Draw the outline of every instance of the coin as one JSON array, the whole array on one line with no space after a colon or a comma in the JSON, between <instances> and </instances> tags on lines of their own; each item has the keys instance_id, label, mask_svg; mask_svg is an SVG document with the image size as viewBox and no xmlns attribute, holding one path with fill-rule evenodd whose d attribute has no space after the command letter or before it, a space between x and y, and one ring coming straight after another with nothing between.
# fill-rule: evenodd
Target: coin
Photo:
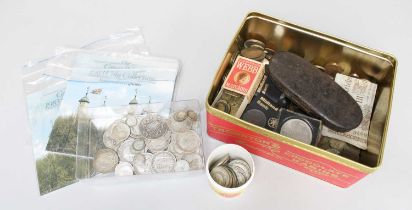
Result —
<instances>
[{"instance_id":1,"label":"coin","mask_svg":"<svg viewBox=\"0 0 412 210\"><path fill-rule=\"evenodd\" d=\"M137 125L138 121L136 117L133 115L127 115L125 118L125 122L127 125L131 127L132 126Z\"/></svg>"},{"instance_id":2,"label":"coin","mask_svg":"<svg viewBox=\"0 0 412 210\"><path fill-rule=\"evenodd\" d=\"M192 110L188 110L187 112L187 116L193 121L197 121L198 120L198 116L196 112Z\"/></svg>"},{"instance_id":3,"label":"coin","mask_svg":"<svg viewBox=\"0 0 412 210\"><path fill-rule=\"evenodd\" d=\"M117 151L118 153L118 155L121 161L130 162L132 162L135 154L132 150L132 145L134 144L135 140L133 139L127 139L121 144Z\"/></svg>"},{"instance_id":4,"label":"coin","mask_svg":"<svg viewBox=\"0 0 412 210\"><path fill-rule=\"evenodd\" d=\"M176 121L173 119L172 118L169 122L169 126L172 131L177 132L183 132L187 131L191 129L191 125L189 121L188 120L184 120L179 122L180 121Z\"/></svg>"},{"instance_id":5,"label":"coin","mask_svg":"<svg viewBox=\"0 0 412 210\"><path fill-rule=\"evenodd\" d=\"M155 139L160 137L164 135L168 131L168 127L167 124L164 119L160 116L156 114L148 114L147 116L142 119L139 125L139 128L142 135L146 138L151 139Z\"/></svg>"},{"instance_id":6,"label":"coin","mask_svg":"<svg viewBox=\"0 0 412 210\"><path fill-rule=\"evenodd\" d=\"M229 167L234 168L238 167L242 169L246 178L247 181L250 177L252 173L251 169L250 169L249 165L246 161L239 159L233 159L235 160L231 160L228 164Z\"/></svg>"},{"instance_id":7,"label":"coin","mask_svg":"<svg viewBox=\"0 0 412 210\"><path fill-rule=\"evenodd\" d=\"M198 154L193 153L191 154L187 154L182 157L184 160L188 161L189 165L191 170L197 170L203 168L203 157Z\"/></svg>"},{"instance_id":8,"label":"coin","mask_svg":"<svg viewBox=\"0 0 412 210\"><path fill-rule=\"evenodd\" d=\"M298 119L290 119L283 123L280 130L280 134L289 137L307 144L311 144L312 140L312 132L311 128L305 121Z\"/></svg>"},{"instance_id":9,"label":"coin","mask_svg":"<svg viewBox=\"0 0 412 210\"><path fill-rule=\"evenodd\" d=\"M188 117L187 112L183 111L177 111L179 112L175 112L173 115L173 119L177 122L181 122L183 121Z\"/></svg>"},{"instance_id":10,"label":"coin","mask_svg":"<svg viewBox=\"0 0 412 210\"><path fill-rule=\"evenodd\" d=\"M145 146L145 141L141 139L137 139L133 142L132 147L135 151L140 151L144 150L144 149L146 145Z\"/></svg>"},{"instance_id":11,"label":"coin","mask_svg":"<svg viewBox=\"0 0 412 210\"><path fill-rule=\"evenodd\" d=\"M115 175L118 176L129 176L133 175L133 166L128 162L120 162L115 168Z\"/></svg>"},{"instance_id":12,"label":"coin","mask_svg":"<svg viewBox=\"0 0 412 210\"><path fill-rule=\"evenodd\" d=\"M168 151L174 154L174 155L177 159L181 159L183 157L184 153L182 150L175 146L177 145L173 142L171 142L168 147Z\"/></svg>"},{"instance_id":13,"label":"coin","mask_svg":"<svg viewBox=\"0 0 412 210\"><path fill-rule=\"evenodd\" d=\"M256 39L249 39L244 42L244 46L245 48L249 48L253 46L258 46L262 48L263 49L265 48L265 44L262 42Z\"/></svg>"},{"instance_id":14,"label":"coin","mask_svg":"<svg viewBox=\"0 0 412 210\"><path fill-rule=\"evenodd\" d=\"M106 130L103 135L103 144L108 148L115 150L117 150L117 148L121 145L119 144L115 144L114 140L109 137L109 133L111 133L107 130Z\"/></svg>"},{"instance_id":15,"label":"coin","mask_svg":"<svg viewBox=\"0 0 412 210\"><path fill-rule=\"evenodd\" d=\"M210 171L210 174L213 180L220 185L224 187L230 187L232 181L230 171L224 166L217 166Z\"/></svg>"},{"instance_id":16,"label":"coin","mask_svg":"<svg viewBox=\"0 0 412 210\"><path fill-rule=\"evenodd\" d=\"M135 169L136 174L148 174L152 173L152 164L153 154L147 153L140 153L136 155L133 161L133 165Z\"/></svg>"},{"instance_id":17,"label":"coin","mask_svg":"<svg viewBox=\"0 0 412 210\"><path fill-rule=\"evenodd\" d=\"M178 160L176 163L175 168L174 166L174 171L179 172L184 171L188 171L190 168L189 163L185 160Z\"/></svg>"},{"instance_id":18,"label":"coin","mask_svg":"<svg viewBox=\"0 0 412 210\"><path fill-rule=\"evenodd\" d=\"M233 171L237 179L237 186L235 187L243 185L248 179L248 174L243 167L239 166L239 164L232 164L228 166L233 170Z\"/></svg>"},{"instance_id":19,"label":"coin","mask_svg":"<svg viewBox=\"0 0 412 210\"><path fill-rule=\"evenodd\" d=\"M227 154L222 157L218 159L212 164L210 168L214 168L214 167L222 165L226 165L229 162L230 158L229 154Z\"/></svg>"},{"instance_id":20,"label":"coin","mask_svg":"<svg viewBox=\"0 0 412 210\"><path fill-rule=\"evenodd\" d=\"M176 164L176 160L175 156L171 153L167 151L163 151L155 154L154 155L152 161L152 168L155 172L160 173L164 173L173 171Z\"/></svg>"},{"instance_id":21,"label":"coin","mask_svg":"<svg viewBox=\"0 0 412 210\"><path fill-rule=\"evenodd\" d=\"M149 150L152 152L156 152L166 150L170 142L171 138L171 132L167 132L164 136L161 137L156 139L152 139L149 141L148 141L146 145L148 150Z\"/></svg>"},{"instance_id":22,"label":"coin","mask_svg":"<svg viewBox=\"0 0 412 210\"><path fill-rule=\"evenodd\" d=\"M178 133L176 136L176 145L182 150L186 153L192 153L196 151L199 147L201 143L201 140L197 133L191 130L183 133Z\"/></svg>"},{"instance_id":23,"label":"coin","mask_svg":"<svg viewBox=\"0 0 412 210\"><path fill-rule=\"evenodd\" d=\"M93 165L96 172L105 173L112 172L115 168L117 164L119 161L119 159L115 151L111 149L101 149L96 152L93 162Z\"/></svg>"},{"instance_id":24,"label":"coin","mask_svg":"<svg viewBox=\"0 0 412 210\"><path fill-rule=\"evenodd\" d=\"M324 65L324 71L328 74L332 76L334 76L338 73L343 73L344 71L343 69L338 63L334 62L329 62Z\"/></svg>"},{"instance_id":25,"label":"coin","mask_svg":"<svg viewBox=\"0 0 412 210\"><path fill-rule=\"evenodd\" d=\"M111 125L109 128L109 135L110 139L112 139L115 145L119 144L128 138L130 134L130 127L126 124L119 120L111 124Z\"/></svg>"},{"instance_id":26,"label":"coin","mask_svg":"<svg viewBox=\"0 0 412 210\"><path fill-rule=\"evenodd\" d=\"M230 178L231 178L229 187L234 188L234 187L238 187L239 185L239 183L235 172L231 167L225 166L226 170L228 170L230 174Z\"/></svg>"},{"instance_id":27,"label":"coin","mask_svg":"<svg viewBox=\"0 0 412 210\"><path fill-rule=\"evenodd\" d=\"M249 47L251 48L246 48L242 50L241 51L241 55L247 58L252 59L257 61L261 61L265 58L265 54L263 50L255 47Z\"/></svg>"}]
</instances>

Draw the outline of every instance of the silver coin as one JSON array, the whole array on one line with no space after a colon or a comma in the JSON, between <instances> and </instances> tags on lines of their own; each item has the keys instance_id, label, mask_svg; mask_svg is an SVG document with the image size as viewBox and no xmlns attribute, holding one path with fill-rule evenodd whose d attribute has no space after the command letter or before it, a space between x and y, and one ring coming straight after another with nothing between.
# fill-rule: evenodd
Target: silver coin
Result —
<instances>
[{"instance_id":1,"label":"silver coin","mask_svg":"<svg viewBox=\"0 0 412 210\"><path fill-rule=\"evenodd\" d=\"M190 169L193 170L197 170L203 168L203 157L198 154L192 153L194 154L187 154L182 157L185 160L189 162Z\"/></svg>"},{"instance_id":2,"label":"silver coin","mask_svg":"<svg viewBox=\"0 0 412 210\"><path fill-rule=\"evenodd\" d=\"M173 171L176 164L176 160L175 156L171 153L167 151L163 151L155 154L154 155L152 161L152 168L154 172L161 173L165 173Z\"/></svg>"},{"instance_id":3,"label":"silver coin","mask_svg":"<svg viewBox=\"0 0 412 210\"><path fill-rule=\"evenodd\" d=\"M124 120L124 121L127 125L131 127L137 125L138 121L136 117L133 115L127 115Z\"/></svg>"},{"instance_id":4,"label":"silver coin","mask_svg":"<svg viewBox=\"0 0 412 210\"><path fill-rule=\"evenodd\" d=\"M167 148L170 143L171 136L171 132L167 132L165 135L160 138L155 139L151 139L149 142L148 140L146 145L148 150L152 151L153 152L163 151L167 149Z\"/></svg>"},{"instance_id":5,"label":"silver coin","mask_svg":"<svg viewBox=\"0 0 412 210\"><path fill-rule=\"evenodd\" d=\"M225 169L229 171L230 173L230 178L231 178L229 187L233 188L234 187L238 187L239 185L239 183L235 172L231 167L225 166Z\"/></svg>"},{"instance_id":6,"label":"silver coin","mask_svg":"<svg viewBox=\"0 0 412 210\"><path fill-rule=\"evenodd\" d=\"M179 148L177 148L175 143L173 142L171 142L168 147L168 151L174 154L174 155L178 160L182 158L184 154L183 150L182 152Z\"/></svg>"},{"instance_id":7,"label":"silver coin","mask_svg":"<svg viewBox=\"0 0 412 210\"><path fill-rule=\"evenodd\" d=\"M133 150L138 151L136 152L141 151L143 151L144 150L146 145L144 140L140 139L136 139L133 143L132 146Z\"/></svg>"},{"instance_id":8,"label":"silver coin","mask_svg":"<svg viewBox=\"0 0 412 210\"><path fill-rule=\"evenodd\" d=\"M262 42L256 39L249 39L244 42L244 46L245 48L249 48L253 46L260 46L258 47L263 49L265 48L265 44Z\"/></svg>"},{"instance_id":9,"label":"silver coin","mask_svg":"<svg viewBox=\"0 0 412 210\"><path fill-rule=\"evenodd\" d=\"M121 144L117 151L118 153L118 155L121 161L130 162L132 162L135 154L132 149L133 143L136 141L133 139L127 139Z\"/></svg>"},{"instance_id":10,"label":"silver coin","mask_svg":"<svg viewBox=\"0 0 412 210\"><path fill-rule=\"evenodd\" d=\"M196 151L199 147L201 143L201 140L198 134L195 132L191 130L183 133L178 133L176 137L176 145L182 150L186 153L192 153Z\"/></svg>"},{"instance_id":11,"label":"silver coin","mask_svg":"<svg viewBox=\"0 0 412 210\"><path fill-rule=\"evenodd\" d=\"M140 130L139 126L141 119L141 117L139 116L135 116L136 121L137 121L135 125L131 126L130 127L131 132L130 136L134 137L135 138L140 138L142 136Z\"/></svg>"},{"instance_id":12,"label":"silver coin","mask_svg":"<svg viewBox=\"0 0 412 210\"><path fill-rule=\"evenodd\" d=\"M229 169L228 171L225 166L217 166L210 171L210 174L213 180L220 185L224 187L230 187L232 179L231 176Z\"/></svg>"},{"instance_id":13,"label":"silver coin","mask_svg":"<svg viewBox=\"0 0 412 210\"><path fill-rule=\"evenodd\" d=\"M108 148L112 149L116 151L117 149L120 145L121 144L115 144L115 141L109 137L110 133L108 130L106 130L103 135L103 144Z\"/></svg>"},{"instance_id":14,"label":"silver coin","mask_svg":"<svg viewBox=\"0 0 412 210\"><path fill-rule=\"evenodd\" d=\"M109 128L109 136L112 140L113 139L115 145L119 144L125 140L130 136L130 127L126 124L123 122L118 120L113 123L112 124Z\"/></svg>"},{"instance_id":15,"label":"silver coin","mask_svg":"<svg viewBox=\"0 0 412 210\"><path fill-rule=\"evenodd\" d=\"M190 168L189 163L185 160L178 160L176 163L175 168L174 166L174 171L179 172L183 171L187 171L191 169Z\"/></svg>"},{"instance_id":16,"label":"silver coin","mask_svg":"<svg viewBox=\"0 0 412 210\"><path fill-rule=\"evenodd\" d=\"M155 139L160 137L164 135L168 131L168 127L166 122L165 121L161 116L154 114L149 114L141 120L139 126L140 131L142 135L146 138L151 139Z\"/></svg>"},{"instance_id":17,"label":"silver coin","mask_svg":"<svg viewBox=\"0 0 412 210\"><path fill-rule=\"evenodd\" d=\"M198 116L196 112L192 110L188 110L187 112L187 116L193 121L197 121L198 120Z\"/></svg>"},{"instance_id":18,"label":"silver coin","mask_svg":"<svg viewBox=\"0 0 412 210\"><path fill-rule=\"evenodd\" d=\"M222 157L218 159L212 164L210 168L214 168L214 167L222 165L226 165L230 160L230 158L229 154L227 154Z\"/></svg>"},{"instance_id":19,"label":"silver coin","mask_svg":"<svg viewBox=\"0 0 412 210\"><path fill-rule=\"evenodd\" d=\"M129 176L133 175L133 166L128 162L120 162L115 168L115 175L118 176Z\"/></svg>"},{"instance_id":20,"label":"silver coin","mask_svg":"<svg viewBox=\"0 0 412 210\"><path fill-rule=\"evenodd\" d=\"M151 174L152 172L152 164L153 154L147 153L140 153L136 155L133 161L133 164L136 174ZM143 158L143 162L142 160Z\"/></svg>"},{"instance_id":21,"label":"silver coin","mask_svg":"<svg viewBox=\"0 0 412 210\"><path fill-rule=\"evenodd\" d=\"M186 120L186 119L188 116L186 111L177 111L179 112L175 112L173 115L173 120L178 121L176 122L181 122L185 120Z\"/></svg>"},{"instance_id":22,"label":"silver coin","mask_svg":"<svg viewBox=\"0 0 412 210\"><path fill-rule=\"evenodd\" d=\"M282 124L282 126L280 130L280 134L284 135L307 144L311 144L312 140L312 132L311 128L307 123L302 120L298 119L291 119Z\"/></svg>"},{"instance_id":23,"label":"silver coin","mask_svg":"<svg viewBox=\"0 0 412 210\"><path fill-rule=\"evenodd\" d=\"M240 166L235 164L231 164L229 167L233 170L237 179L237 186L235 187L243 185L248 179L247 171L245 171L243 170L245 169Z\"/></svg>"},{"instance_id":24,"label":"silver coin","mask_svg":"<svg viewBox=\"0 0 412 210\"><path fill-rule=\"evenodd\" d=\"M246 161L238 159L233 159L235 160L231 160L228 164L229 167L234 168L238 167L242 169L246 178L247 181L250 177L252 173L252 172L249 165Z\"/></svg>"},{"instance_id":25,"label":"silver coin","mask_svg":"<svg viewBox=\"0 0 412 210\"><path fill-rule=\"evenodd\" d=\"M96 152L93 162L93 165L96 172L105 173L112 172L115 168L119 160L117 153L114 150L110 149L101 149Z\"/></svg>"}]
</instances>

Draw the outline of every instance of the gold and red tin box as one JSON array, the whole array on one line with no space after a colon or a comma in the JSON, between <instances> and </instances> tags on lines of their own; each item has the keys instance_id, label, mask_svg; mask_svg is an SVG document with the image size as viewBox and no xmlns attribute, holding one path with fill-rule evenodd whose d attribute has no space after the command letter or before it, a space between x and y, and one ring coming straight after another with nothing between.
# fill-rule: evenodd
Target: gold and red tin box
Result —
<instances>
[{"instance_id":1,"label":"gold and red tin box","mask_svg":"<svg viewBox=\"0 0 412 210\"><path fill-rule=\"evenodd\" d=\"M247 15L233 39L215 76L207 97L206 105L207 115L207 131L210 136L223 142L237 144L247 149L249 152L289 167L343 188L350 186L374 171L381 165L389 120L396 70L397 62L395 58L388 54L351 43L347 41L255 12ZM314 65L323 66L331 64L337 64L344 70L343 74L355 74L361 78L366 78L371 81L378 84L374 107L374 111L369 132L369 137L381 142L375 155L365 152L366 162L361 163L330 153L315 146L305 144L272 131L254 125L212 107L213 102L222 84L222 79L230 67L230 61L239 49L242 42L248 39L257 39L265 43L266 47L279 51L290 51L308 60ZM368 160L368 156L375 157Z\"/></svg>"}]
</instances>

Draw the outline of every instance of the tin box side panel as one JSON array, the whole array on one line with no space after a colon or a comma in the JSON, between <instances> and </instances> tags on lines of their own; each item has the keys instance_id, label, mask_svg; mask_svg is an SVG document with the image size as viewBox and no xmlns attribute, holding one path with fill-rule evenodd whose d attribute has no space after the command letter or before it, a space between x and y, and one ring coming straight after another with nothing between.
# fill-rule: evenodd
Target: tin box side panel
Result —
<instances>
[{"instance_id":1,"label":"tin box side panel","mask_svg":"<svg viewBox=\"0 0 412 210\"><path fill-rule=\"evenodd\" d=\"M250 152L265 158L289 167L315 177L343 188L349 187L367 175L366 173L330 160L323 157L296 147L262 135L239 126L214 115L209 112L207 114L207 129L209 136L227 143L231 143L240 145L247 149Z\"/></svg>"}]
</instances>

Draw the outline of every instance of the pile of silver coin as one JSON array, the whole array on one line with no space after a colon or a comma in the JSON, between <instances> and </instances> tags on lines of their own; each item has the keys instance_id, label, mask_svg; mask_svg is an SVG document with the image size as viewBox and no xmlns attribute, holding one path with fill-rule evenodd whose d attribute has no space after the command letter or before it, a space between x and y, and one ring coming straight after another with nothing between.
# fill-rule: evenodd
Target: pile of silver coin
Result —
<instances>
[{"instance_id":1,"label":"pile of silver coin","mask_svg":"<svg viewBox=\"0 0 412 210\"><path fill-rule=\"evenodd\" d=\"M105 131L103 135L103 144L107 147L99 150L95 153L93 164L96 173L105 173L114 172L116 176L123 176L143 174L176 172L201 169L203 166L203 152L201 148L202 142L201 138L196 131L199 125L198 113L192 110L183 110L172 113L167 119L156 113L150 113L143 115L128 114L121 119L114 121Z\"/></svg>"},{"instance_id":2,"label":"pile of silver coin","mask_svg":"<svg viewBox=\"0 0 412 210\"><path fill-rule=\"evenodd\" d=\"M248 181L251 176L252 172L247 162L241 159L231 159L229 155L225 155L213 163L210 168L210 174L214 181L223 187L232 188L238 187L244 184Z\"/></svg>"}]
</instances>

